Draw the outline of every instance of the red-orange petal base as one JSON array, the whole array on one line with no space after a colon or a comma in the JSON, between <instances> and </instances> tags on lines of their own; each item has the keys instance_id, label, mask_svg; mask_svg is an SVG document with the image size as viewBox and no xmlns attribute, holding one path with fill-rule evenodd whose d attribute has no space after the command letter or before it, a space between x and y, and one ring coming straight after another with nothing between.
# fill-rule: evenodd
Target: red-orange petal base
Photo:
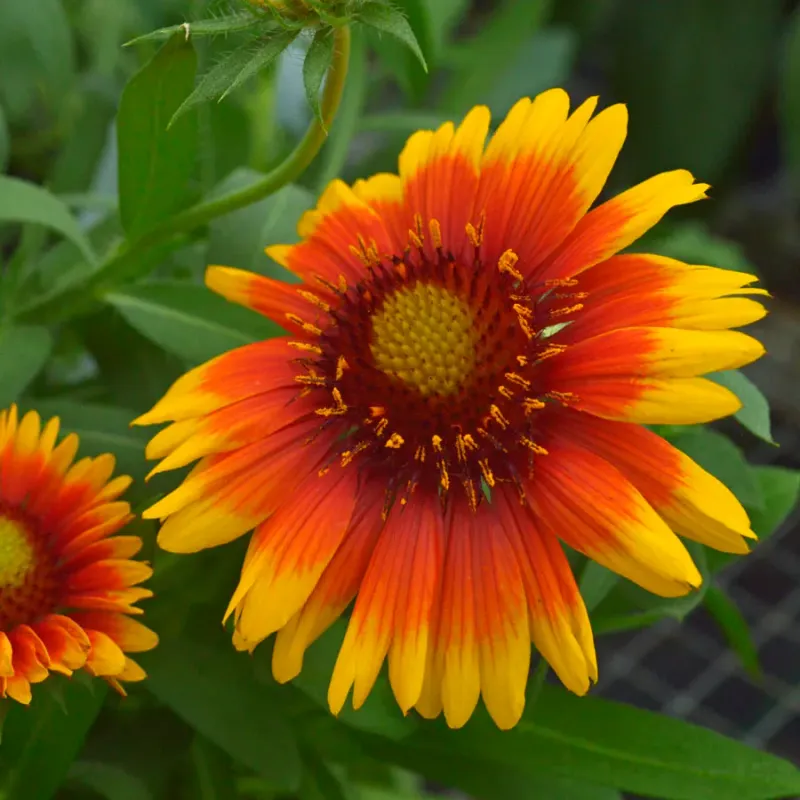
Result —
<instances>
[{"instance_id":1,"label":"red-orange petal base","mask_svg":"<svg viewBox=\"0 0 800 800\"><path fill-rule=\"evenodd\" d=\"M522 714L533 643L570 690L584 694L598 675L590 622L561 542L660 595L679 596L699 586L701 577L677 534L729 552L744 553L752 534L746 512L722 484L641 424L705 422L737 411L739 399L703 374L748 364L764 351L755 339L732 330L764 316L752 276L650 255L616 255L675 206L701 199L708 188L681 170L656 176L591 210L626 136L626 110L616 105L595 115L596 97L570 113L566 93L554 90L516 104L488 143L489 112L478 106L460 124L414 134L400 156L398 175L381 174L351 186L335 180L299 224L300 244L268 248L269 255L301 279L294 285L228 267L210 267L206 283L229 300L250 307L285 327L288 336L236 349L184 375L139 424L172 423L152 439L147 455L161 461L156 471L198 463L182 485L146 513L163 521L159 543L172 552L193 552L254 531L228 615L233 615L235 647L249 651L275 632L274 675L283 682L299 674L307 647L354 602L352 614L330 685L329 706L338 713L350 693L356 708L364 702L385 662L399 707L462 726L481 698L499 727L512 727Z\"/></svg>"},{"instance_id":2,"label":"red-orange petal base","mask_svg":"<svg viewBox=\"0 0 800 800\"><path fill-rule=\"evenodd\" d=\"M20 418L14 405L0 412L0 696L28 705L32 698L31 685L44 681L54 671L68 676L81 669L103 678L124 695L121 683L142 680L146 674L128 654L155 648L158 636L132 617L143 612L135 604L153 593L138 585L151 576L150 566L132 559L143 545L138 536L116 535L131 518L129 504L119 499L131 482L127 476L112 477L115 461L111 455L75 460L79 438L72 433L57 443L60 421L54 417L43 426L38 414L32 410Z\"/></svg>"}]
</instances>

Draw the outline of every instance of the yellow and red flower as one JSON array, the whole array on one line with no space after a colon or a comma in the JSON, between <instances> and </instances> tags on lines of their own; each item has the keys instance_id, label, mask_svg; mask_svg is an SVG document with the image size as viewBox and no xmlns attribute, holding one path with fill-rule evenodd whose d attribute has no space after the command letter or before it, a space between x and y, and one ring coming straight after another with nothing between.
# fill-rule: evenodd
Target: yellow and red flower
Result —
<instances>
[{"instance_id":1,"label":"yellow and red flower","mask_svg":"<svg viewBox=\"0 0 800 800\"><path fill-rule=\"evenodd\" d=\"M31 699L31 685L45 680L52 671L68 675L81 669L103 678L124 694L120 682L143 680L145 673L126 653L149 650L157 644L157 635L130 616L143 613L134 604L153 594L137 585L151 576L150 566L132 559L142 545L140 537L129 535L114 536L131 518L129 504L118 499L132 482L126 475L111 479L115 461L111 454L75 461L79 438L71 433L58 444L59 420L55 417L42 427L38 413L29 411L21 420L14 405L0 412L0 695L28 705Z\"/></svg>"},{"instance_id":2,"label":"yellow and red flower","mask_svg":"<svg viewBox=\"0 0 800 800\"><path fill-rule=\"evenodd\" d=\"M642 424L706 422L735 412L741 404L731 392L701 375L747 364L763 354L759 342L733 329L763 317L753 276L651 255L617 255L675 206L701 199L709 188L682 170L657 175L590 211L625 140L626 108L615 105L594 116L596 97L571 113L566 93L554 90L516 104L488 143L489 111L478 106L458 125L414 133L399 158L399 175L380 174L351 186L335 180L299 224L300 244L268 248L268 254L301 280L292 284L227 267L210 267L206 282L215 291L280 323L289 335L239 348L185 374L139 424L171 422L147 447L160 472L200 460L183 484L146 514L163 520L159 541L167 551L190 552L228 542L255 528L227 615L234 614L236 648L249 650L277 631L272 668L279 681L298 675L307 646L356 600L329 689L330 707L338 713L352 688L354 706L363 704L385 660L399 707L462 726L481 697L499 727L512 727L522 715L532 642L569 689L582 695L598 677L590 622L560 541L655 593L675 597L698 587L702 578L677 534L727 552L747 553L748 516L727 488Z\"/></svg>"}]
</instances>

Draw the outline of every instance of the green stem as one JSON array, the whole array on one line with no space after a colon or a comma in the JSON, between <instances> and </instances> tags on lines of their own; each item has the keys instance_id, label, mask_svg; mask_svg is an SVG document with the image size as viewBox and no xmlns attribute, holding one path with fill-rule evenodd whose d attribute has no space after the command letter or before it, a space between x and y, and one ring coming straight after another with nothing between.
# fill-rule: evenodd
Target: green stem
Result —
<instances>
[{"instance_id":1,"label":"green stem","mask_svg":"<svg viewBox=\"0 0 800 800\"><path fill-rule=\"evenodd\" d=\"M321 121L314 115L304 136L287 158L257 182L209 201L199 203L173 216L160 225L131 242L123 241L85 283L66 292L41 298L25 307L19 317L24 320L64 319L89 296L118 284L126 279L128 270L148 251L166 243L178 234L183 234L204 226L214 219L260 201L298 178L312 162L324 143L341 101L348 71L351 43L350 29L346 26L335 28L333 58L326 80L321 103Z\"/></svg>"},{"instance_id":2,"label":"green stem","mask_svg":"<svg viewBox=\"0 0 800 800\"><path fill-rule=\"evenodd\" d=\"M335 178L340 176L348 155L351 143L354 135L365 103L367 90L366 47L363 30L356 29L353 35L348 83L344 92L337 118L337 126L331 133L314 170L316 174L314 184L320 192Z\"/></svg>"},{"instance_id":3,"label":"green stem","mask_svg":"<svg viewBox=\"0 0 800 800\"><path fill-rule=\"evenodd\" d=\"M288 157L273 170L256 183L208 202L199 204L173 217L161 228L152 232L150 236L159 235L158 242L175 233L188 231L201 226L218 217L259 201L297 179L313 161L326 139L328 130L334 118L342 97L349 63L351 35L348 27L336 28L334 43L334 57L327 78L321 106L323 123L313 119L305 135Z\"/></svg>"}]
</instances>

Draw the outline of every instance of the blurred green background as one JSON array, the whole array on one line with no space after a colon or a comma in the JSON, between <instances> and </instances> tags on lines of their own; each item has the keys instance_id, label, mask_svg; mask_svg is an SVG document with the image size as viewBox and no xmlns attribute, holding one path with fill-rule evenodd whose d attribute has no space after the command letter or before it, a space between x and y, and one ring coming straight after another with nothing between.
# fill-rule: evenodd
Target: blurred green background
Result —
<instances>
[{"instance_id":1,"label":"blurred green background","mask_svg":"<svg viewBox=\"0 0 800 800\"><path fill-rule=\"evenodd\" d=\"M269 324L212 296L200 286L205 265L216 262L281 275L263 253L265 244L294 241L296 221L328 181L393 170L405 137L487 103L497 123L517 99L556 86L568 88L575 106L591 94L630 106L630 137L605 193L614 193L659 171L685 167L712 186L712 201L677 210L641 246L689 261L758 272L779 300L761 332L777 353L758 378L777 411L791 426L800 421L800 330L793 308L800 298L797 270L800 241L800 10L795 2L764 0L398 0L420 43L429 71L396 39L357 28L344 100L320 156L296 185L130 260L116 280L80 289L92 271L74 233L65 242L40 225L0 225L0 264L9 281L0 286L0 407L13 400L63 417L64 425L81 433L84 452L114 451L122 469L141 479L148 469L141 455L146 433L127 428L130 419L153 403L185 368L247 341L276 333ZM11 711L0 752L9 800L98 800L269 798L403 800L425 796L405 768L487 800L528 797L615 800L617 786L652 796L728 800L745 780L727 773L747 758L714 738L685 739L667 726L651 732L682 765L670 779L648 767L648 723L585 701L579 706L547 686L536 706L552 728L524 722L512 738L502 739L482 717L462 735L419 732L415 721L400 717L385 682L360 716L346 711L342 725L324 712L324 694L341 626L322 639L297 685L277 688L269 674L269 644L251 660L234 654L218 622L242 557L241 545L180 559L153 550L154 527L138 522L157 570L146 618L162 635L162 647L141 659L152 678L123 702L79 681L43 688L34 714ZM116 116L125 83L158 51L158 43L122 44L156 28L233 12L237 6L193 0L4 0L0 9L0 172L42 186L69 207L93 250L103 256L124 236L118 213L119 175ZM197 145L161 165L189 179L176 186L175 208L252 183L286 156L311 120L302 82L303 42L298 41L272 66L225 99L196 109ZM738 449L717 433L697 429L677 443L729 483L751 512L758 533L769 535L788 514L800 488L796 473L771 467L750 470ZM611 631L688 613L703 597L664 602L625 591L597 573L590 580L597 631ZM195 41L202 75L240 42L232 35ZM132 490L136 510L179 480L170 476ZM768 440L770 415L758 397L745 425ZM138 120L128 107L126 136L146 140L151 122L144 108ZM618 737L603 758L582 737L586 729ZM751 655L745 634L729 633L743 661ZM773 794L754 792L747 797L781 797L782 773L775 771ZM692 760L710 759L723 772L704 774ZM697 551L707 575L725 565Z\"/></svg>"},{"instance_id":2,"label":"blurred green background","mask_svg":"<svg viewBox=\"0 0 800 800\"><path fill-rule=\"evenodd\" d=\"M713 204L683 212L702 223L685 229L682 241L689 248L711 230L743 242L748 257L769 268L771 288L795 294L792 269L797 257L796 199L800 180L800 18L788 0L403 0L395 4L407 13L430 67L427 75L407 48L390 37L368 33L369 56L357 55L350 76L346 101L323 157L301 181L314 190L340 172L346 179L394 166L401 142L412 130L459 117L478 102L488 104L498 120L518 98L557 85L568 87L576 104L589 94L600 93L602 105L623 100L630 108L630 135L608 190L612 192L659 171L682 166L713 186ZM111 126L123 84L154 50L153 43L122 49L123 42L152 29L231 10L233 5L184 0L39 0L35 3L6 0L0 32L0 162L12 174L40 182L93 215L112 202L116 190ZM198 194L209 190L237 167L263 171L281 160L309 118L301 87L299 44L279 65L221 103L202 107L195 179ZM201 73L233 46L235 37L198 41Z\"/></svg>"}]
</instances>

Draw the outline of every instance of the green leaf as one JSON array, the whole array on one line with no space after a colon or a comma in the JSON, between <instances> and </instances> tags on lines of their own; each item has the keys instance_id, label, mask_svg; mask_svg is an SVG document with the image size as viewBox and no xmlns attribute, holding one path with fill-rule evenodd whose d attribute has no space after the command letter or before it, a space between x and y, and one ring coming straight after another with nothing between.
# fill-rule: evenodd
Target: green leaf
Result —
<instances>
[{"instance_id":1,"label":"green leaf","mask_svg":"<svg viewBox=\"0 0 800 800\"><path fill-rule=\"evenodd\" d=\"M392 4L407 20L418 42L428 68L423 67L416 55L401 40L384 38L377 30L363 31L371 41L372 47L380 61L397 81L415 106L424 98L431 76L428 70L436 66L440 56L443 42L434 30L433 13L430 0L392 0Z\"/></svg>"},{"instance_id":2,"label":"green leaf","mask_svg":"<svg viewBox=\"0 0 800 800\"><path fill-rule=\"evenodd\" d=\"M691 541L684 542L704 580L701 586L685 595L674 598L663 598L649 592L628 580L620 579L597 605L592 614L592 625L597 634L641 628L652 624L664 618L682 620L701 603L708 588L710 572L708 561L708 552L703 546Z\"/></svg>"},{"instance_id":3,"label":"green leaf","mask_svg":"<svg viewBox=\"0 0 800 800\"><path fill-rule=\"evenodd\" d=\"M759 679L762 674L757 651L747 622L740 610L736 605L720 587L711 586L704 597L704 604L723 632L729 645L738 656L743 667L754 679Z\"/></svg>"},{"instance_id":4,"label":"green leaf","mask_svg":"<svg viewBox=\"0 0 800 800\"><path fill-rule=\"evenodd\" d=\"M192 90L197 64L194 46L179 32L166 42L156 54L127 84L122 94L117 122L119 191L119 208L122 224L129 237L137 237L187 205L191 195L190 180L194 174L197 140L197 118L192 114L173 125L170 120Z\"/></svg>"},{"instance_id":5,"label":"green leaf","mask_svg":"<svg viewBox=\"0 0 800 800\"><path fill-rule=\"evenodd\" d=\"M194 89L175 112L170 123L170 128L190 110L201 104L214 99L222 100L240 85L272 64L297 36L297 31L283 31L255 43L248 41L229 53L205 74Z\"/></svg>"},{"instance_id":6,"label":"green leaf","mask_svg":"<svg viewBox=\"0 0 800 800\"><path fill-rule=\"evenodd\" d=\"M258 25L261 21L251 13L236 13L220 17L195 21L161 28L135 38L125 43L125 47L144 42L166 40L177 34L182 35L187 39L221 35L243 31Z\"/></svg>"},{"instance_id":7,"label":"green leaf","mask_svg":"<svg viewBox=\"0 0 800 800\"><path fill-rule=\"evenodd\" d=\"M354 728L379 734L390 739L399 739L407 735L417 727L417 720L411 716L404 717L398 707L386 678L382 674L361 709L355 710L347 702L338 716L338 720ZM347 620L339 619L311 646L305 657L302 671L292 683L313 699L322 707L327 709L327 689L347 625Z\"/></svg>"},{"instance_id":8,"label":"green leaf","mask_svg":"<svg viewBox=\"0 0 800 800\"><path fill-rule=\"evenodd\" d=\"M272 65L277 59L292 43L298 35L298 31L284 31L270 36L264 40L258 42L259 48L250 61L234 78L232 82L220 96L220 101L248 80Z\"/></svg>"},{"instance_id":9,"label":"green leaf","mask_svg":"<svg viewBox=\"0 0 800 800\"><path fill-rule=\"evenodd\" d=\"M433 11L431 0L394 0L394 4L403 11L413 31L428 64L435 64L441 51L441 43L434 28ZM447 5L447 0L444 1L443 5ZM440 4L441 0L437 0Z\"/></svg>"},{"instance_id":10,"label":"green leaf","mask_svg":"<svg viewBox=\"0 0 800 800\"><path fill-rule=\"evenodd\" d=\"M99 796L113 800L199 800L194 794L175 791L175 780L188 783L189 773L189 750L194 732L169 710L152 702L143 685L129 687L130 697L122 700L112 695L104 712L93 727L81 751L79 760L73 763L68 781L58 796L58 800L99 800ZM155 600L147 602L148 610L143 622L152 626L150 607ZM145 546L149 549L154 537L150 535ZM87 784L95 791L87 791Z\"/></svg>"},{"instance_id":11,"label":"green leaf","mask_svg":"<svg viewBox=\"0 0 800 800\"><path fill-rule=\"evenodd\" d=\"M90 761L76 761L72 766L69 772L69 781L83 786L107 800L154 800L153 796L144 781L124 768L115 764Z\"/></svg>"},{"instance_id":12,"label":"green leaf","mask_svg":"<svg viewBox=\"0 0 800 800\"><path fill-rule=\"evenodd\" d=\"M768 538L778 529L796 506L800 495L800 471L773 466L754 466L752 471L758 485L763 502L761 507L748 509L753 530L761 540ZM723 553L708 549L707 556L710 571L714 574L736 559L734 555Z\"/></svg>"},{"instance_id":13,"label":"green leaf","mask_svg":"<svg viewBox=\"0 0 800 800\"><path fill-rule=\"evenodd\" d=\"M5 722L11 708L16 702L9 699L4 699L0 704L0 745L2 744L2 740L5 727Z\"/></svg>"},{"instance_id":14,"label":"green leaf","mask_svg":"<svg viewBox=\"0 0 800 800\"><path fill-rule=\"evenodd\" d=\"M94 177L98 174L98 166L103 158L110 126L117 112L118 98L107 91L101 86L96 86L92 83L86 89L81 113L72 125L69 136L60 149L48 184L51 190L59 194L64 202L68 202L68 198L63 195L67 192L81 193L92 185ZM107 208L116 212L117 202L117 186L109 185L107 189L112 201ZM95 185L99 192L100 186ZM111 184L111 178L106 183Z\"/></svg>"},{"instance_id":15,"label":"green leaf","mask_svg":"<svg viewBox=\"0 0 800 800\"><path fill-rule=\"evenodd\" d=\"M0 756L0 773L6 777L0 785L0 795L7 799L48 800L53 797L67 774L100 710L106 694L106 686L100 679L94 679L89 690L83 682L65 680L58 676L51 676L45 685L33 686L33 698L30 709L16 704L8 712ZM50 685L51 681L58 681L57 687Z\"/></svg>"},{"instance_id":16,"label":"green leaf","mask_svg":"<svg viewBox=\"0 0 800 800\"><path fill-rule=\"evenodd\" d=\"M771 431L770 411L768 401L756 385L740 371L734 370L716 373L708 376L713 380L731 390L740 399L743 404L742 408L735 414L735 418L749 431L763 440L775 445Z\"/></svg>"},{"instance_id":17,"label":"green leaf","mask_svg":"<svg viewBox=\"0 0 800 800\"><path fill-rule=\"evenodd\" d=\"M716 182L748 134L771 69L783 3L779 0L727 0L722 14L718 0L672 0L668 2L635 2L618 15L613 29L616 83L616 94L630 104L630 135L625 153L632 158L637 178L680 165L707 181ZM702 135L685 135L689 119L694 130L702 131Z\"/></svg>"},{"instance_id":18,"label":"green leaf","mask_svg":"<svg viewBox=\"0 0 800 800\"><path fill-rule=\"evenodd\" d=\"M1 105L0 108L0 174L7 168L10 155L10 135L7 122L6 115Z\"/></svg>"},{"instance_id":19,"label":"green leaf","mask_svg":"<svg viewBox=\"0 0 800 800\"><path fill-rule=\"evenodd\" d=\"M0 175L0 222L31 223L42 225L56 231L75 244L80 250L85 260L91 264L96 263L96 256L87 237L64 203L48 191L32 183L15 178Z\"/></svg>"},{"instance_id":20,"label":"green leaf","mask_svg":"<svg viewBox=\"0 0 800 800\"><path fill-rule=\"evenodd\" d=\"M434 796L426 792L422 793L416 790L399 790L392 788L365 786L360 786L355 788L354 795L354 800L435 800Z\"/></svg>"},{"instance_id":21,"label":"green leaf","mask_svg":"<svg viewBox=\"0 0 800 800\"><path fill-rule=\"evenodd\" d=\"M57 293L71 287L78 286L92 274L93 266L87 262L83 254L73 242L66 240L60 242L41 255L32 266L35 271L36 283L31 288L34 293L33 299L37 300L50 293ZM95 252L107 251L123 234L115 213L99 221L92 227L87 230L87 235ZM47 318L48 323L53 321Z\"/></svg>"},{"instance_id":22,"label":"green leaf","mask_svg":"<svg viewBox=\"0 0 800 800\"><path fill-rule=\"evenodd\" d=\"M0 409L4 408L17 399L46 364L53 347L52 337L46 328L21 326L0 329Z\"/></svg>"},{"instance_id":23,"label":"green leaf","mask_svg":"<svg viewBox=\"0 0 800 800\"><path fill-rule=\"evenodd\" d=\"M780 104L781 138L789 169L796 188L800 188L800 8L796 8L792 14L784 42L783 60L780 87Z\"/></svg>"},{"instance_id":24,"label":"green leaf","mask_svg":"<svg viewBox=\"0 0 800 800\"><path fill-rule=\"evenodd\" d=\"M111 403L142 412L153 405L163 396L165 389L185 371L185 362L164 350L130 326L123 316L112 307L104 307L98 312L81 318L76 325L77 331L84 345L97 365L101 381Z\"/></svg>"},{"instance_id":25,"label":"green leaf","mask_svg":"<svg viewBox=\"0 0 800 800\"><path fill-rule=\"evenodd\" d=\"M577 51L578 40L574 32L565 28L549 27L532 35L507 64L504 71L497 77L486 97L493 116L498 119L503 118L518 99L524 96L532 97L548 89L563 85L569 78Z\"/></svg>"},{"instance_id":26,"label":"green leaf","mask_svg":"<svg viewBox=\"0 0 800 800\"><path fill-rule=\"evenodd\" d=\"M109 452L115 455L117 462L116 472L128 474L138 480L142 478L147 470L143 455L148 436L146 431L130 428L130 423L136 414L132 411L117 407L75 402L59 398L51 400L38 400L32 405L45 420L57 415L61 421L61 436L72 431L80 437L80 456L94 456Z\"/></svg>"},{"instance_id":27,"label":"green leaf","mask_svg":"<svg viewBox=\"0 0 800 800\"><path fill-rule=\"evenodd\" d=\"M70 93L75 76L75 45L71 30L70 16L60 0L43 0L33 3L17 0L2 4L2 24L0 28L0 50L3 67L0 71L0 103L4 108L12 127L18 125L35 126L41 123L43 111L58 112ZM37 127L29 127L28 131L37 131Z\"/></svg>"},{"instance_id":28,"label":"green leaf","mask_svg":"<svg viewBox=\"0 0 800 800\"><path fill-rule=\"evenodd\" d=\"M433 130L450 120L450 116L433 111L400 110L366 115L359 120L358 126L360 131L369 132L410 134L418 130L427 129Z\"/></svg>"},{"instance_id":29,"label":"green leaf","mask_svg":"<svg viewBox=\"0 0 800 800\"><path fill-rule=\"evenodd\" d=\"M445 44L464 16L470 5L470 0L424 0L424 4L427 8L427 14L430 24L432 39L433 50L436 55L444 48Z\"/></svg>"},{"instance_id":30,"label":"green leaf","mask_svg":"<svg viewBox=\"0 0 800 800\"><path fill-rule=\"evenodd\" d=\"M759 537L764 538L775 532L796 506L800 497L800 471L774 466L756 466L754 471L763 499L761 508L751 510L751 520L753 529Z\"/></svg>"},{"instance_id":31,"label":"green leaf","mask_svg":"<svg viewBox=\"0 0 800 800\"><path fill-rule=\"evenodd\" d=\"M560 688L544 684L534 709L512 731L499 731L484 713L478 714L461 730L448 730L443 723L424 725L401 744L428 751L430 759L458 757L463 764L488 762L499 775L506 766L537 779L557 776L671 800L728 800L732 797L748 800L795 796L800 792L800 771L790 763L699 727L658 714L591 697L577 697Z\"/></svg>"},{"instance_id":32,"label":"green leaf","mask_svg":"<svg viewBox=\"0 0 800 800\"><path fill-rule=\"evenodd\" d=\"M134 328L167 351L192 364L200 363L235 348L258 340L270 338L281 332L278 327L257 313L229 302L202 286L186 282L172 281L145 284L106 294L104 300L115 307Z\"/></svg>"},{"instance_id":33,"label":"green leaf","mask_svg":"<svg viewBox=\"0 0 800 800\"><path fill-rule=\"evenodd\" d=\"M455 747L450 752L438 747L432 750L418 745L415 741L407 740L397 743L374 739L367 739L366 750L383 761L400 765L440 784L460 790L475 800L621 800L620 794L614 789L572 779L531 773L510 764L499 765L491 760L473 755L466 759Z\"/></svg>"},{"instance_id":34,"label":"green leaf","mask_svg":"<svg viewBox=\"0 0 800 800\"><path fill-rule=\"evenodd\" d=\"M292 278L290 273L276 264L264 254L264 247L275 244L292 244L298 241L296 230L298 221L303 213L314 206L315 198L308 190L296 185L288 185L265 199L213 221L210 226L209 248L207 256L209 263L228 265L275 277ZM237 170L218 186L212 197L240 190L261 179L262 174L243 168Z\"/></svg>"},{"instance_id":35,"label":"green leaf","mask_svg":"<svg viewBox=\"0 0 800 800\"><path fill-rule=\"evenodd\" d=\"M194 790L191 796L199 800L229 800L238 796L237 792L236 777L233 760L223 751L203 736L195 735L190 750L190 755L193 768Z\"/></svg>"},{"instance_id":36,"label":"green leaf","mask_svg":"<svg viewBox=\"0 0 800 800\"><path fill-rule=\"evenodd\" d=\"M299 800L348 800L353 797L351 792L346 794L342 784L322 760L313 751L308 750L304 751L304 761L303 780L299 793Z\"/></svg>"},{"instance_id":37,"label":"green leaf","mask_svg":"<svg viewBox=\"0 0 800 800\"><path fill-rule=\"evenodd\" d=\"M158 649L141 656L141 661L149 676L146 686L159 701L170 708L198 732L222 749L234 760L266 778L273 789L291 792L300 785L301 763L296 740L282 709L282 698L289 690L263 684L254 678L252 657L234 650L226 633L210 619L203 619L203 625L163 638Z\"/></svg>"},{"instance_id":38,"label":"green leaf","mask_svg":"<svg viewBox=\"0 0 800 800\"><path fill-rule=\"evenodd\" d=\"M463 114L474 105L476 97L482 98L487 97L498 87L502 87L504 81L512 79L519 88L521 81L529 81L534 89L539 76L528 69L521 75L512 71L518 66L514 63L521 59L538 59L535 35L540 29L551 7L551 0L507 0L501 5L497 5L495 11L473 38L461 43L448 54L447 61L456 69L449 88L439 106L451 114ZM508 103L507 94L498 105ZM474 67L480 63L480 70Z\"/></svg>"},{"instance_id":39,"label":"green leaf","mask_svg":"<svg viewBox=\"0 0 800 800\"><path fill-rule=\"evenodd\" d=\"M303 78L306 97L313 112L319 121L323 123L320 101L320 90L324 78L332 61L334 49L333 47L334 41L331 29L322 26L317 31L309 48L303 64Z\"/></svg>"},{"instance_id":40,"label":"green leaf","mask_svg":"<svg viewBox=\"0 0 800 800\"><path fill-rule=\"evenodd\" d=\"M357 16L358 21L382 33L386 33L396 38L408 47L419 61L423 68L427 71L427 66L425 58L419 43L411 26L402 12L395 8L380 2L366 2L359 8Z\"/></svg>"},{"instance_id":41,"label":"green leaf","mask_svg":"<svg viewBox=\"0 0 800 800\"><path fill-rule=\"evenodd\" d=\"M591 611L600 604L619 582L620 576L592 560L587 560L581 575L579 586L581 595L588 611Z\"/></svg>"},{"instance_id":42,"label":"green leaf","mask_svg":"<svg viewBox=\"0 0 800 800\"><path fill-rule=\"evenodd\" d=\"M759 509L764 507L764 498L753 468L746 460L740 449L725 436L715 431L702 427L690 427L671 438L672 443L698 463L702 467L724 483L748 509Z\"/></svg>"},{"instance_id":43,"label":"green leaf","mask_svg":"<svg viewBox=\"0 0 800 800\"><path fill-rule=\"evenodd\" d=\"M713 234L702 222L693 221L660 227L657 231L667 230L666 235L657 232L644 249L691 264L708 265L730 270L756 274L756 270L747 258L741 245L735 242Z\"/></svg>"}]
</instances>

